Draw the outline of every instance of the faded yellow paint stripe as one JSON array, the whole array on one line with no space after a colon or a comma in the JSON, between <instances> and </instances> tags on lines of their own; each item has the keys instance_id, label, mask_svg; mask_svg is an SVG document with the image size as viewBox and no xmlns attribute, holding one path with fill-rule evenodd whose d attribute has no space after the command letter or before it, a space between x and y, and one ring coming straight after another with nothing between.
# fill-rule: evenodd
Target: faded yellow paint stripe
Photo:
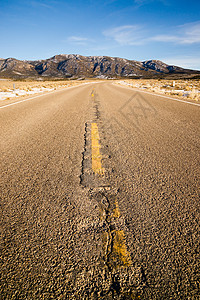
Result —
<instances>
[{"instance_id":1,"label":"faded yellow paint stripe","mask_svg":"<svg viewBox=\"0 0 200 300\"><path fill-rule=\"evenodd\" d=\"M115 200L115 209L113 211L113 217L115 218L119 218L120 216L120 212L118 202L119 201Z\"/></svg>"},{"instance_id":2,"label":"faded yellow paint stripe","mask_svg":"<svg viewBox=\"0 0 200 300\"><path fill-rule=\"evenodd\" d=\"M104 175L104 168L102 168L102 156L100 152L100 147L99 140L100 140L99 136L98 127L96 123L91 123L91 132L92 150L92 167L93 171L97 174Z\"/></svg>"},{"instance_id":3,"label":"faded yellow paint stripe","mask_svg":"<svg viewBox=\"0 0 200 300\"><path fill-rule=\"evenodd\" d=\"M117 230L113 231L114 235L113 242L113 253L118 256L121 261L122 261L125 266L130 266L132 263L130 254L127 249L125 241L125 235L123 230Z\"/></svg>"}]
</instances>

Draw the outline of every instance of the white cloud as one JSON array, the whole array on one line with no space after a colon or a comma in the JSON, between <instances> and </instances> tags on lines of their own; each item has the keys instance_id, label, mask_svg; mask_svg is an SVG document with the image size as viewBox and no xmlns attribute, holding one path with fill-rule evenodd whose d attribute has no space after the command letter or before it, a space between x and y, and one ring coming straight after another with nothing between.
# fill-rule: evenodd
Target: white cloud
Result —
<instances>
[{"instance_id":1,"label":"white cloud","mask_svg":"<svg viewBox=\"0 0 200 300\"><path fill-rule=\"evenodd\" d=\"M166 35L162 34L164 35L159 35L152 37L149 38L149 40L151 40L161 42L175 42L179 41L179 38L176 36L170 35Z\"/></svg>"},{"instance_id":2,"label":"white cloud","mask_svg":"<svg viewBox=\"0 0 200 300\"><path fill-rule=\"evenodd\" d=\"M121 26L105 30L103 33L104 36L111 39L114 39L118 44L123 45L139 45L143 44L143 40L141 38L141 33L142 31L141 26L137 25L123 25L125 26Z\"/></svg>"},{"instance_id":3,"label":"white cloud","mask_svg":"<svg viewBox=\"0 0 200 300\"><path fill-rule=\"evenodd\" d=\"M194 23L190 23L180 26L180 28L184 31L185 35L181 42L182 43L190 44L193 43L199 43L200 41L200 22L196 22Z\"/></svg>"},{"instance_id":4,"label":"white cloud","mask_svg":"<svg viewBox=\"0 0 200 300\"><path fill-rule=\"evenodd\" d=\"M135 0L135 3L140 6L154 2L160 2L164 4L164 5L168 5L168 1L166 0Z\"/></svg>"},{"instance_id":5,"label":"white cloud","mask_svg":"<svg viewBox=\"0 0 200 300\"><path fill-rule=\"evenodd\" d=\"M72 36L68 38L68 40L78 42L82 41L86 41L89 39L82 37Z\"/></svg>"},{"instance_id":6,"label":"white cloud","mask_svg":"<svg viewBox=\"0 0 200 300\"><path fill-rule=\"evenodd\" d=\"M124 25L107 29L102 32L103 36L110 40L116 42L109 45L104 42L103 48L108 47L110 50L110 47L115 46L116 48L116 43L120 46L138 46L147 44L155 42L155 41L159 42L172 43L180 45L191 45L195 44L200 43L200 21L178 26L172 30L168 29L168 34L153 35L153 34L150 35L148 31L142 26L138 24L134 24ZM69 36L66 41L72 44L86 46L99 47L98 43L94 40L83 36ZM102 42L100 46L102 48Z\"/></svg>"},{"instance_id":7,"label":"white cloud","mask_svg":"<svg viewBox=\"0 0 200 300\"><path fill-rule=\"evenodd\" d=\"M86 45L89 40L88 38L77 36L72 36L68 37L67 41L71 43L79 44L80 45Z\"/></svg>"},{"instance_id":8,"label":"white cloud","mask_svg":"<svg viewBox=\"0 0 200 300\"><path fill-rule=\"evenodd\" d=\"M147 37L143 28L139 25L126 25L112 28L104 31L103 34L106 37L116 41L120 45L142 45L153 41L171 43L182 45L190 45L200 43L200 21L198 22L189 23L175 27L173 30L173 33L156 35Z\"/></svg>"},{"instance_id":9,"label":"white cloud","mask_svg":"<svg viewBox=\"0 0 200 300\"><path fill-rule=\"evenodd\" d=\"M31 6L41 8L53 9L53 6L50 5L45 3L46 2L38 1L31 1L30 4Z\"/></svg>"},{"instance_id":10,"label":"white cloud","mask_svg":"<svg viewBox=\"0 0 200 300\"><path fill-rule=\"evenodd\" d=\"M140 5L152 2L154 0L135 0L135 3Z\"/></svg>"},{"instance_id":11,"label":"white cloud","mask_svg":"<svg viewBox=\"0 0 200 300\"><path fill-rule=\"evenodd\" d=\"M159 35L155 36L150 38L150 40L162 42L171 42L179 44L188 44L200 43L200 22L195 22L193 23L188 23L180 26L176 28L177 33L174 35L167 34Z\"/></svg>"}]
</instances>

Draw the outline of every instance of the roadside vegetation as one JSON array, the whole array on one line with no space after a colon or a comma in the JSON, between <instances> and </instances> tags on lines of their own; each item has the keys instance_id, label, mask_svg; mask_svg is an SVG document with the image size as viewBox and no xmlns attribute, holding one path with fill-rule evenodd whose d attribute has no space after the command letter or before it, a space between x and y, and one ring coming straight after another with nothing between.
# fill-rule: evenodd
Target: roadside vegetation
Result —
<instances>
[{"instance_id":1,"label":"roadside vegetation","mask_svg":"<svg viewBox=\"0 0 200 300\"><path fill-rule=\"evenodd\" d=\"M66 80L66 81L61 80L59 81L22 81L4 80L0 80L0 100L8 100L13 99L17 97L26 97L31 95L43 93L66 88L82 84L83 82L85 83L86 81L75 80L73 81Z\"/></svg>"},{"instance_id":2,"label":"roadside vegetation","mask_svg":"<svg viewBox=\"0 0 200 300\"><path fill-rule=\"evenodd\" d=\"M149 91L170 96L174 96L182 98L180 99L200 101L200 80L175 80L177 81L169 80L159 80L151 79L147 80L143 79L139 80L133 79L129 79L131 80L123 80L117 81L117 84L122 85L126 85L130 87Z\"/></svg>"}]
</instances>

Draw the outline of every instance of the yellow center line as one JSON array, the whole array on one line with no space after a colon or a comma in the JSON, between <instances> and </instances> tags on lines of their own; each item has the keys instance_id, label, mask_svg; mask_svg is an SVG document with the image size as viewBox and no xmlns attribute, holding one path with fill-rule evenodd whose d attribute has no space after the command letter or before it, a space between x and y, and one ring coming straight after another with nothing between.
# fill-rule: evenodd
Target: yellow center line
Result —
<instances>
[{"instance_id":1,"label":"yellow center line","mask_svg":"<svg viewBox=\"0 0 200 300\"><path fill-rule=\"evenodd\" d=\"M107 248L112 246L109 242L112 239L113 240L111 253L111 260L116 263L117 261L121 261L124 266L128 266L132 265L131 256L127 249L126 242L125 234L123 230L111 230L113 231L106 232L103 238L103 243L105 247L105 251L107 252ZM92 155L92 169L95 173L100 175L104 175L104 169L102 166L102 156L100 152L100 140L97 123L91 123L91 133ZM119 205L117 200L115 200L115 208L113 209L113 213L111 214L111 218L119 218L120 214Z\"/></svg>"},{"instance_id":2,"label":"yellow center line","mask_svg":"<svg viewBox=\"0 0 200 300\"><path fill-rule=\"evenodd\" d=\"M124 266L130 266L131 264L132 263L130 254L127 249L126 245L126 241L125 234L123 230L115 230L111 232L114 233L113 244L113 251L116 256L122 261ZM115 218L119 218L120 217L120 213L118 201L116 199L115 202L115 208L113 211L113 215L111 215Z\"/></svg>"},{"instance_id":3,"label":"yellow center line","mask_svg":"<svg viewBox=\"0 0 200 300\"><path fill-rule=\"evenodd\" d=\"M117 255L122 262L123 262L124 266L130 266L132 263L130 254L127 249L126 244L125 235L123 230L117 230L113 231L114 235L113 244L113 253Z\"/></svg>"},{"instance_id":4,"label":"yellow center line","mask_svg":"<svg viewBox=\"0 0 200 300\"><path fill-rule=\"evenodd\" d=\"M119 218L120 217L120 213L118 201L116 199L115 201L115 209L113 209L113 217L115 218Z\"/></svg>"},{"instance_id":5,"label":"yellow center line","mask_svg":"<svg viewBox=\"0 0 200 300\"><path fill-rule=\"evenodd\" d=\"M98 131L98 127L96 123L92 123L91 126L91 131L92 149L92 168L94 172L95 173L100 175L104 175L104 168L102 168L102 156L100 152L100 147L99 140L100 140Z\"/></svg>"}]
</instances>

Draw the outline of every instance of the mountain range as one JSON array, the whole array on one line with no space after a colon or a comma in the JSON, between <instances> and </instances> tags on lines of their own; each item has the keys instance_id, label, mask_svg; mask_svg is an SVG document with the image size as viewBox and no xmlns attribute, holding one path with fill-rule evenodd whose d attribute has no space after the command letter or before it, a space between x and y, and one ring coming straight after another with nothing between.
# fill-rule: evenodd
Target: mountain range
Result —
<instances>
[{"instance_id":1,"label":"mountain range","mask_svg":"<svg viewBox=\"0 0 200 300\"><path fill-rule=\"evenodd\" d=\"M117 78L164 78L168 79L191 78L200 78L200 71L191 70L172 65L168 65L161 61L157 60L149 60L141 62L139 61L115 57L101 56L85 56L74 54L60 54L47 59L31 61L25 60L18 60L14 58L0 59L0 78L23 79L27 78L34 79L63 79L70 78L68 79L85 78L100 78L104 79Z\"/></svg>"}]
</instances>

